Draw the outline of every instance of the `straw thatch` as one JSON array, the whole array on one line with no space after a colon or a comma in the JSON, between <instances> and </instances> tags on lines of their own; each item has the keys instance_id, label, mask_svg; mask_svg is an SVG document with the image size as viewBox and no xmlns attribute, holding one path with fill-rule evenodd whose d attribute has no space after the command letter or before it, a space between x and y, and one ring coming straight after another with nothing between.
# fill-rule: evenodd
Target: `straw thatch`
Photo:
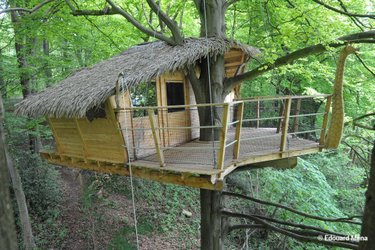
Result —
<instances>
[{"instance_id":1,"label":"straw thatch","mask_svg":"<svg viewBox=\"0 0 375 250\"><path fill-rule=\"evenodd\" d=\"M76 72L61 82L39 93L30 96L18 104L15 112L18 114L35 117L46 115L52 117L84 117L88 110L103 103L108 98L115 93L116 83L121 73L124 73L124 82L129 86L142 82L148 81L166 72L172 72L178 70L182 70L189 65L193 65L200 59L206 57L208 53L213 56L223 54L233 47L237 47L241 49L250 57L257 54L258 50L252 47L240 44L234 41L225 39L213 38L205 39L201 38L195 39L190 38L185 40L183 46L171 46L163 42L156 42L135 46L114 57L99 63L90 68L85 68Z\"/></svg>"}]
</instances>

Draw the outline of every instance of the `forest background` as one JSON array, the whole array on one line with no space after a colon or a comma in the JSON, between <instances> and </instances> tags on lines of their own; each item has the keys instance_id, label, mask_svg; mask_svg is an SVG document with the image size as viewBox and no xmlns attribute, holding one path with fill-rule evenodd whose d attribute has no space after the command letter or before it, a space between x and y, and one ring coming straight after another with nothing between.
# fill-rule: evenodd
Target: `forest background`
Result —
<instances>
[{"instance_id":1,"label":"forest background","mask_svg":"<svg viewBox=\"0 0 375 250\"><path fill-rule=\"evenodd\" d=\"M44 119L28 119L12 115L14 104L29 94L39 91L58 82L80 68L89 66L115 55L136 44L153 41L154 37L146 35L118 16L73 16L69 7L62 1L57 1L31 14L25 13L14 18L10 13L0 13L0 87L6 107L6 117L7 144L14 162L20 173L32 222L36 245L41 249L67 247L78 241L82 248L111 247L115 249L128 249L136 246L131 218L130 187L129 178L95 174L86 174L84 189L80 190L72 173L46 164L28 145L30 136L41 137L41 141L47 148L52 137ZM339 149L301 158L297 167L289 170L277 170L270 168L239 173L231 178L236 180L236 185L253 197L279 202L302 211L328 217L344 217L361 214L364 207L364 195L368 182L370 159L374 132L353 125L353 119L375 111L374 95L375 50L372 44L361 44L359 54L348 58L345 74L344 96L346 109L345 118L345 133ZM315 1L295 0L240 0L230 6L226 14L227 37L261 49L262 57L257 61L253 61L249 68L265 62L273 62L279 57L301 48L316 44L328 44L338 37L349 34L374 29L375 19L344 15L326 8ZM149 181L136 180L136 202L139 212L140 233L145 244L166 244L172 248L196 248L199 244L199 193L196 189L161 184ZM339 50L331 48L326 52L301 59L288 66L275 69L243 84L241 90L241 97L278 95L329 94L332 90ZM302 243L265 230L232 231L226 243L235 249L243 247L274 249L317 249L317 245ZM161 1L161 7L174 17L185 37L199 37L199 17L192 1L173 1ZM146 27L151 25L161 31L169 32L159 21L146 4L139 0L123 1L121 6ZM337 9L352 13L374 13L375 3L370 0L332 0L326 2ZM234 205L247 212L269 215L293 222L301 222L302 218L296 218L288 212L251 203ZM351 234L359 234L360 227L312 221L304 219L305 223ZM1 9L21 6L30 9L40 1L0 1ZM76 1L84 9L102 9L105 5L104 1ZM29 81L29 93L22 88L22 82ZM362 123L374 127L374 120L367 119ZM78 192L77 200L72 200L73 192ZM69 217L69 213L79 213L74 217ZM23 245L21 233L18 242Z\"/></svg>"}]
</instances>

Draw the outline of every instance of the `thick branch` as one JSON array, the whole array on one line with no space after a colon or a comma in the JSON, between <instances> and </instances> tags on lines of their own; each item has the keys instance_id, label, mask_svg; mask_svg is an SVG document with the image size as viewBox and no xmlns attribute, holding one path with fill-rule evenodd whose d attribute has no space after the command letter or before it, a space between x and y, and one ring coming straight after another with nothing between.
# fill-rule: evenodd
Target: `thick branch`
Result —
<instances>
[{"instance_id":1,"label":"thick branch","mask_svg":"<svg viewBox=\"0 0 375 250\"><path fill-rule=\"evenodd\" d=\"M227 0L226 2L225 0L224 7L227 8L232 5L239 1L240 0Z\"/></svg>"},{"instance_id":2,"label":"thick branch","mask_svg":"<svg viewBox=\"0 0 375 250\"><path fill-rule=\"evenodd\" d=\"M323 6L328 9L333 11L347 16L356 17L370 18L375 19L375 15L360 14L352 13L340 10L333 7L322 2L318 0L311 0Z\"/></svg>"},{"instance_id":3,"label":"thick branch","mask_svg":"<svg viewBox=\"0 0 375 250\"><path fill-rule=\"evenodd\" d=\"M42 2L35 6L31 9L17 7L13 8L10 8L0 11L0 14L14 11L23 12L25 12L32 13L37 11L45 5L56 0L46 0Z\"/></svg>"},{"instance_id":4,"label":"thick branch","mask_svg":"<svg viewBox=\"0 0 375 250\"><path fill-rule=\"evenodd\" d=\"M173 39L167 37L160 33L153 30L147 28L140 23L129 14L122 9L116 5L110 0L106 0L107 2L111 7L107 7L101 10L78 10L71 4L69 0L65 0L68 6L70 7L72 15L76 16L89 15L97 16L106 15L111 15L120 14L126 19L134 26L142 32L150 36L156 37L160 40L164 41L171 45L176 45L176 44Z\"/></svg>"},{"instance_id":5,"label":"thick branch","mask_svg":"<svg viewBox=\"0 0 375 250\"><path fill-rule=\"evenodd\" d=\"M307 237L285 229L277 227L255 216L242 214L238 213L234 213L227 211L222 211L222 214L227 216L240 218L244 218L249 219L256 222L256 223L264 225L267 228L274 231L290 237L300 241L306 242L310 242L315 243L321 245L326 245L333 246L344 247L352 249L357 249L358 245L354 243L350 243L337 241L330 241L320 240L316 237Z\"/></svg>"},{"instance_id":6,"label":"thick branch","mask_svg":"<svg viewBox=\"0 0 375 250\"><path fill-rule=\"evenodd\" d=\"M353 218L327 218L308 214L289 207L284 205L267 201L262 200L252 197L240 194L229 192L224 192L221 194L240 198L241 198L253 201L254 202L262 204L281 208L297 214L305 217L323 221L332 222L341 222L360 225L362 224L359 222L354 221L350 220Z\"/></svg>"},{"instance_id":7,"label":"thick branch","mask_svg":"<svg viewBox=\"0 0 375 250\"><path fill-rule=\"evenodd\" d=\"M375 112L370 112L372 113L365 114L353 119L352 124L353 122L353 126L355 126L366 129L371 130L375 130L375 125L371 126L365 125L359 122L359 121L363 119L371 116L375 116Z\"/></svg>"},{"instance_id":8,"label":"thick branch","mask_svg":"<svg viewBox=\"0 0 375 250\"><path fill-rule=\"evenodd\" d=\"M183 40L183 38L178 27L177 23L170 19L166 13L162 11L158 5L152 0L147 0L147 2L150 7L158 16L167 26L171 31L175 42L177 44L182 44Z\"/></svg>"},{"instance_id":9,"label":"thick branch","mask_svg":"<svg viewBox=\"0 0 375 250\"><path fill-rule=\"evenodd\" d=\"M259 215L251 214L249 215L254 216L260 219L286 226L298 228L322 233L323 234L335 235L344 237L348 235L346 235L328 230L323 229L318 227L312 226L307 225L298 223L290 222L273 218Z\"/></svg>"},{"instance_id":10,"label":"thick branch","mask_svg":"<svg viewBox=\"0 0 375 250\"><path fill-rule=\"evenodd\" d=\"M370 30L372 31L363 32L349 35L338 38L339 41L331 43L327 45L319 44L310 46L293 52L287 55L281 57L277 59L272 63L266 63L261 65L254 69L243 74L238 75L230 78L226 78L224 83L226 92L231 91L234 87L240 83L245 80L251 80L258 76L263 74L278 67L290 64L296 60L312 55L321 53L326 51L327 47L331 47L335 48L343 46L347 44L362 43L375 43L375 30Z\"/></svg>"}]
</instances>

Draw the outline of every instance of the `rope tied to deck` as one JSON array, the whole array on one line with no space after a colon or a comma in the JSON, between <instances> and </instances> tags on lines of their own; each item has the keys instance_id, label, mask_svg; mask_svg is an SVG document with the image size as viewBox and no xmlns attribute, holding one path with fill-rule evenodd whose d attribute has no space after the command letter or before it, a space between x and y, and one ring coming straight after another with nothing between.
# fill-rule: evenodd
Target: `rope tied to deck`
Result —
<instances>
[{"instance_id":1,"label":"rope tied to deck","mask_svg":"<svg viewBox=\"0 0 375 250\"><path fill-rule=\"evenodd\" d=\"M127 120L127 115L125 111L124 115L125 133L126 152L127 152L128 163L127 164L129 168L129 172L131 189L132 204L133 210L134 227L135 229L136 239L137 249L139 249L139 241L137 223L136 209L135 202L135 198L133 181L132 166L130 158L129 147L127 146L131 144L129 144ZM122 100L124 105L125 103L125 87L126 85L126 90L129 94L130 104L131 107L133 107L128 86L125 82L124 78L124 74L122 71L119 75L119 79L121 77L122 93ZM124 167L126 168L126 163L124 163ZM131 116L131 111L130 114Z\"/></svg>"}]
</instances>

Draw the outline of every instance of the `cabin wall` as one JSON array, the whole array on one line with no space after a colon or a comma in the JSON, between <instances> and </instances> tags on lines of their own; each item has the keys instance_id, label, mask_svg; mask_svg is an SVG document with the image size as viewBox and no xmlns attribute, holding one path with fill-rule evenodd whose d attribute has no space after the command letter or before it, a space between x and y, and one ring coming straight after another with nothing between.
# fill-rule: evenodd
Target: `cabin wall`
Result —
<instances>
[{"instance_id":1,"label":"cabin wall","mask_svg":"<svg viewBox=\"0 0 375 250\"><path fill-rule=\"evenodd\" d=\"M89 160L110 162L111 163L124 163L127 159L123 146L124 142L123 138L118 126L112 109L110 109L108 101L105 106L106 118L98 118L91 121L85 118L49 118L49 122L54 134L58 155L80 158L86 161Z\"/></svg>"},{"instance_id":2,"label":"cabin wall","mask_svg":"<svg viewBox=\"0 0 375 250\"><path fill-rule=\"evenodd\" d=\"M128 112L119 112L116 116L122 130L123 136L128 145L129 153L131 159L138 159L156 153L152 132L150 128L150 120L146 111L144 117L134 117ZM182 129L158 129L161 147L171 147L192 140L192 134L190 129L186 129L186 127L190 127L191 121L190 110L186 109L178 111L170 112L166 109L156 109L153 117L156 124L157 128L171 128L182 127ZM167 83L173 83L182 84L184 91L184 104L190 104L190 90L188 82L185 78L184 75L178 72L174 74L166 74L156 79L157 104L159 107L168 105L167 100ZM124 98L118 98L122 101L119 103L122 108L127 107L131 107L131 103L128 92L124 93ZM113 108L116 104L114 95L109 99Z\"/></svg>"}]
</instances>

